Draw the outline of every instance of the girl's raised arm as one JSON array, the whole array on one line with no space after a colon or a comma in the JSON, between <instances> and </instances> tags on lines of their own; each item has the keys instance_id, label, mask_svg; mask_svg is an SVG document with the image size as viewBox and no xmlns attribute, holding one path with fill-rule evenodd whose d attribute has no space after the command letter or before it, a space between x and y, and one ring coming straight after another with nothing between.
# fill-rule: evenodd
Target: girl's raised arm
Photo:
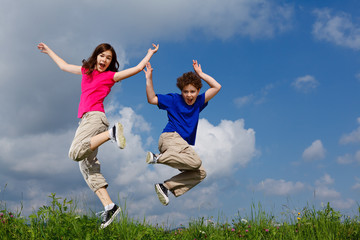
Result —
<instances>
[{"instance_id":1,"label":"girl's raised arm","mask_svg":"<svg viewBox=\"0 0 360 240\"><path fill-rule=\"evenodd\" d=\"M152 48L148 49L148 53L147 54L137 66L123 70L119 72L116 72L114 76L114 81L117 82L132 76L142 71L145 67L147 63L150 60L154 53L156 53L159 47L159 43L158 45L153 44L151 45L155 48L151 49Z\"/></svg>"},{"instance_id":2,"label":"girl's raised arm","mask_svg":"<svg viewBox=\"0 0 360 240\"><path fill-rule=\"evenodd\" d=\"M39 43L37 47L43 53L48 54L51 58L58 66L61 70L65 71L70 73L77 74L81 75L81 66L80 66L69 64L52 51L45 43Z\"/></svg>"}]
</instances>

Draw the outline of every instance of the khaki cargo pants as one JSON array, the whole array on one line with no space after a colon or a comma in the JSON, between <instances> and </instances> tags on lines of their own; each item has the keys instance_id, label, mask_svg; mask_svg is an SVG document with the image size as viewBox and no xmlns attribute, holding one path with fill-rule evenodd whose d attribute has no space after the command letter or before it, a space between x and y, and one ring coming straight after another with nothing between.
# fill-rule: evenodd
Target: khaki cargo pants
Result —
<instances>
[{"instance_id":1,"label":"khaki cargo pants","mask_svg":"<svg viewBox=\"0 0 360 240\"><path fill-rule=\"evenodd\" d=\"M79 162L79 167L82 174L86 182L92 191L96 192L100 188L104 187L107 188L108 184L103 176L100 171L100 163L97 158L98 149L92 151L90 148L90 138L108 130L109 124L108 120L103 112L96 111L92 111L84 114L79 124L69 151L69 157L73 160Z\"/></svg>"},{"instance_id":2,"label":"khaki cargo pants","mask_svg":"<svg viewBox=\"0 0 360 240\"><path fill-rule=\"evenodd\" d=\"M160 135L159 142L159 150L162 155L157 161L157 163L164 164L174 168L179 169L181 173L165 181L166 185L168 186L170 191L177 197L183 194L188 191L199 183L206 177L206 172L202 166L202 162L192 146L189 145L178 133L174 132L165 132Z\"/></svg>"}]
</instances>

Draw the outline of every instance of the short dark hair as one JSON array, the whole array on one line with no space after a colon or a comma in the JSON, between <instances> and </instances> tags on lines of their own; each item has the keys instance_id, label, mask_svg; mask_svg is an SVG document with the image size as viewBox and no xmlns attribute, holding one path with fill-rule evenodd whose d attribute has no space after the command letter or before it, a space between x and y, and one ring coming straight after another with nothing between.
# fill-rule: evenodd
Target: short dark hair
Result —
<instances>
[{"instance_id":1,"label":"short dark hair","mask_svg":"<svg viewBox=\"0 0 360 240\"><path fill-rule=\"evenodd\" d=\"M109 66L106 70L106 71L110 70L109 71L117 72L119 67L119 64L117 60L117 56L115 51L113 47L110 44L106 43L102 43L97 46L90 57L86 60L85 59L81 62L83 63L82 67L86 69L87 69L86 74L90 74L94 71L97 61L97 56L103 52L110 50L112 54L112 60Z\"/></svg>"},{"instance_id":2,"label":"short dark hair","mask_svg":"<svg viewBox=\"0 0 360 240\"><path fill-rule=\"evenodd\" d=\"M197 90L200 90L202 86L202 82L200 77L194 72L189 72L185 73L177 79L177 87L182 91L184 87L190 84L194 86Z\"/></svg>"}]
</instances>

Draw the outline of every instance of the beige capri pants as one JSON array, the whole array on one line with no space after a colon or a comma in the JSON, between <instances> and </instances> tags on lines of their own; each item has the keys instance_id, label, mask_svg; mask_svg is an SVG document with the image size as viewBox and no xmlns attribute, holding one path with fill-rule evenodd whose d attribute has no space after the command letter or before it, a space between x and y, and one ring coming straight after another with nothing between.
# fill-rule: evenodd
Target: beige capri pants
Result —
<instances>
[{"instance_id":1,"label":"beige capri pants","mask_svg":"<svg viewBox=\"0 0 360 240\"><path fill-rule=\"evenodd\" d=\"M80 121L77 129L72 143L69 152L69 157L73 160L79 162L79 167L84 179L92 191L96 192L99 189L103 187L107 188L108 184L103 176L100 171L100 163L97 158L98 149L92 151L90 148L90 138L108 130L109 124L108 120L103 112L95 111L91 112L85 113Z\"/></svg>"},{"instance_id":2,"label":"beige capri pants","mask_svg":"<svg viewBox=\"0 0 360 240\"><path fill-rule=\"evenodd\" d=\"M188 191L199 183L206 177L206 171L202 166L202 162L198 155L192 147L176 132L165 132L160 135L159 142L159 150L162 155L160 157L157 161L157 163L164 164L174 168L178 169L182 172L165 181L166 185L168 186L170 191L177 197L183 194Z\"/></svg>"}]
</instances>

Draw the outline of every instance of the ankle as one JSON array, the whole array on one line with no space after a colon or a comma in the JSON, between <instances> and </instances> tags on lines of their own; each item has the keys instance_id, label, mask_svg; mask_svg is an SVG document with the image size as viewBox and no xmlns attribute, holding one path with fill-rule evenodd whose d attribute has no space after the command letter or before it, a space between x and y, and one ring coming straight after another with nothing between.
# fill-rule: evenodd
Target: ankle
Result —
<instances>
[{"instance_id":1,"label":"ankle","mask_svg":"<svg viewBox=\"0 0 360 240\"><path fill-rule=\"evenodd\" d=\"M115 205L114 203L110 203L110 204L105 206L104 209L105 207L105 211L108 211L112 209Z\"/></svg>"}]
</instances>

